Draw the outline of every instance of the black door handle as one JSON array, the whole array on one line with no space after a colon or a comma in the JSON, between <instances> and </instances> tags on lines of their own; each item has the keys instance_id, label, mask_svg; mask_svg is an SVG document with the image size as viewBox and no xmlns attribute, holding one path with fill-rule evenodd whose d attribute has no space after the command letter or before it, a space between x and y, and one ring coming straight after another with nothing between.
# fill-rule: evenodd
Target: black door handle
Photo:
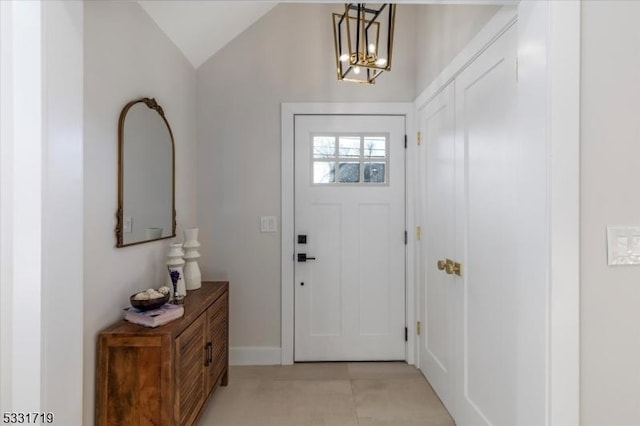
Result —
<instances>
[{"instance_id":1,"label":"black door handle","mask_svg":"<svg viewBox=\"0 0 640 426\"><path fill-rule=\"evenodd\" d=\"M297 256L297 261L300 262L305 262L308 260L316 260L316 258L314 257L309 257L305 254L307 253L298 253Z\"/></svg>"}]
</instances>

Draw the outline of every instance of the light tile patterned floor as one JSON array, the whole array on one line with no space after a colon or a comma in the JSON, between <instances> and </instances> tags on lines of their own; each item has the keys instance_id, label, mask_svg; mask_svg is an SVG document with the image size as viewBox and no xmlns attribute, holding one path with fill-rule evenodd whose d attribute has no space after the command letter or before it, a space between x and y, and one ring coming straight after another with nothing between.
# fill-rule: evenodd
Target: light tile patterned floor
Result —
<instances>
[{"instance_id":1,"label":"light tile patterned floor","mask_svg":"<svg viewBox=\"0 0 640 426\"><path fill-rule=\"evenodd\" d=\"M367 363L307 363L288 366L265 366L231 367L229 386L218 388L206 408L199 422L200 426L370 426L453 426L454 422L421 373L413 367L401 362Z\"/></svg>"}]
</instances>

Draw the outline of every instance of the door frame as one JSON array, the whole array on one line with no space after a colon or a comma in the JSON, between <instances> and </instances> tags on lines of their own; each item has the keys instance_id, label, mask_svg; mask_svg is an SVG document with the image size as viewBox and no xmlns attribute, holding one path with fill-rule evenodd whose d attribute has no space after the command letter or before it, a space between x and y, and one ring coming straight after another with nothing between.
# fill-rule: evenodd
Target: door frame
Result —
<instances>
[{"instance_id":1,"label":"door frame","mask_svg":"<svg viewBox=\"0 0 640 426\"><path fill-rule=\"evenodd\" d=\"M295 248L294 233L294 172L295 116L300 115L396 115L405 117L405 129L408 136L414 130L414 103L292 103L286 102L281 104L281 312L281 365L294 364L294 254ZM415 324L415 292L416 287L415 276L415 244L413 238L408 238L405 260L406 310L406 325ZM414 195L416 191L415 184L416 162L406 160L405 171L405 191L406 195L405 220L407 231L415 227ZM407 362L414 365L415 345L415 335L410 328L406 349ZM415 144L407 144L406 159L413 158L417 152Z\"/></svg>"},{"instance_id":2,"label":"door frame","mask_svg":"<svg viewBox=\"0 0 640 426\"><path fill-rule=\"evenodd\" d=\"M500 34L509 20L518 19L518 51L520 75L518 93L528 93L526 105L519 105L519 109L528 113L527 118L518 123L518 134L547 145L547 232L546 345L546 404L545 424L549 426L577 426L580 422L580 277L579 273L580 251L580 181L580 52L581 6L578 0L561 1L484 2L486 4L505 4L517 6L517 10L506 8L501 9L469 44L415 101L416 114L429 101L489 44ZM414 359L419 360L417 344ZM440 3L452 4L457 2L445 0ZM472 4L468 0L456 3ZM413 294L420 294L416 287Z\"/></svg>"}]
</instances>

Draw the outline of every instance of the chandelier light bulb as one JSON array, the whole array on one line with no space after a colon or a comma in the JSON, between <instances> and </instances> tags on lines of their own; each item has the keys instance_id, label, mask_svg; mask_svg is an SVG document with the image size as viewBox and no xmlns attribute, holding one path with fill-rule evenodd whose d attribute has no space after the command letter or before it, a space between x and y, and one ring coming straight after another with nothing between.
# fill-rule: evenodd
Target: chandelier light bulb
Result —
<instances>
[{"instance_id":1,"label":"chandelier light bulb","mask_svg":"<svg viewBox=\"0 0 640 426\"><path fill-rule=\"evenodd\" d=\"M339 60L343 62L345 62L349 60L349 55L345 53L345 54L340 55Z\"/></svg>"},{"instance_id":2,"label":"chandelier light bulb","mask_svg":"<svg viewBox=\"0 0 640 426\"><path fill-rule=\"evenodd\" d=\"M376 47L374 43L369 43L368 48L368 52L372 54L375 53L376 49Z\"/></svg>"},{"instance_id":3,"label":"chandelier light bulb","mask_svg":"<svg viewBox=\"0 0 640 426\"><path fill-rule=\"evenodd\" d=\"M378 66L384 66L388 63L387 62L386 58L380 58L376 60L375 63Z\"/></svg>"},{"instance_id":4,"label":"chandelier light bulb","mask_svg":"<svg viewBox=\"0 0 640 426\"><path fill-rule=\"evenodd\" d=\"M356 66L353 70L355 74L359 74L360 72L360 67Z\"/></svg>"}]
</instances>

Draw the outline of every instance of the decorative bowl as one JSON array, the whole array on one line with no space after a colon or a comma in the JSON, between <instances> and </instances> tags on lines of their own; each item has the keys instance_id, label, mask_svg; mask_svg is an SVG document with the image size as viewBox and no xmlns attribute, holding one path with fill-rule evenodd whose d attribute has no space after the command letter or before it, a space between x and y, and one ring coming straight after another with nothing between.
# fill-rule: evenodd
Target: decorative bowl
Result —
<instances>
[{"instance_id":1,"label":"decorative bowl","mask_svg":"<svg viewBox=\"0 0 640 426\"><path fill-rule=\"evenodd\" d=\"M137 293L130 296L130 303L133 307L142 311L153 310L151 309L156 309L163 305L169 301L170 295L168 294L164 295L162 298L158 298L145 300L135 300L134 298Z\"/></svg>"}]
</instances>

